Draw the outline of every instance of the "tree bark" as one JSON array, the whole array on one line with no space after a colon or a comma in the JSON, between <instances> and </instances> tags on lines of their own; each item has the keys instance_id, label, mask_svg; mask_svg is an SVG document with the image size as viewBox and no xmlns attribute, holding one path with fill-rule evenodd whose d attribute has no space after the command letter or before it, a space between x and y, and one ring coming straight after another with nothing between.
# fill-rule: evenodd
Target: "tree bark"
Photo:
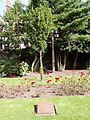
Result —
<instances>
[{"instance_id":1,"label":"tree bark","mask_svg":"<svg viewBox=\"0 0 90 120\"><path fill-rule=\"evenodd\" d=\"M66 50L64 53L64 59L62 68L63 72L65 70L67 57Z\"/></svg>"},{"instance_id":2,"label":"tree bark","mask_svg":"<svg viewBox=\"0 0 90 120\"><path fill-rule=\"evenodd\" d=\"M59 67L60 65L59 69L59 71L62 65L61 60L61 54L59 54Z\"/></svg>"},{"instance_id":3,"label":"tree bark","mask_svg":"<svg viewBox=\"0 0 90 120\"><path fill-rule=\"evenodd\" d=\"M78 56L78 53L76 53L74 64L73 69L75 69Z\"/></svg>"},{"instance_id":4,"label":"tree bark","mask_svg":"<svg viewBox=\"0 0 90 120\"><path fill-rule=\"evenodd\" d=\"M57 63L57 67L58 71L60 70L61 66L61 58L60 53L58 53L56 59Z\"/></svg>"},{"instance_id":5,"label":"tree bark","mask_svg":"<svg viewBox=\"0 0 90 120\"><path fill-rule=\"evenodd\" d=\"M43 79L43 69L42 56L42 50L40 50L40 74L41 82Z\"/></svg>"},{"instance_id":6,"label":"tree bark","mask_svg":"<svg viewBox=\"0 0 90 120\"><path fill-rule=\"evenodd\" d=\"M34 66L37 60L37 54L35 54L35 58L33 62L31 67L31 71L34 72Z\"/></svg>"},{"instance_id":7,"label":"tree bark","mask_svg":"<svg viewBox=\"0 0 90 120\"><path fill-rule=\"evenodd\" d=\"M55 59L54 46L54 35L52 35L52 72L56 71L55 70Z\"/></svg>"},{"instance_id":8,"label":"tree bark","mask_svg":"<svg viewBox=\"0 0 90 120\"><path fill-rule=\"evenodd\" d=\"M35 72L39 63L39 59L38 59L34 67L34 70Z\"/></svg>"},{"instance_id":9,"label":"tree bark","mask_svg":"<svg viewBox=\"0 0 90 120\"><path fill-rule=\"evenodd\" d=\"M59 52L59 70L62 71L62 63L61 54Z\"/></svg>"},{"instance_id":10,"label":"tree bark","mask_svg":"<svg viewBox=\"0 0 90 120\"><path fill-rule=\"evenodd\" d=\"M56 57L57 63L57 68L59 72L60 63L59 65L59 55L57 53L57 59Z\"/></svg>"}]
</instances>

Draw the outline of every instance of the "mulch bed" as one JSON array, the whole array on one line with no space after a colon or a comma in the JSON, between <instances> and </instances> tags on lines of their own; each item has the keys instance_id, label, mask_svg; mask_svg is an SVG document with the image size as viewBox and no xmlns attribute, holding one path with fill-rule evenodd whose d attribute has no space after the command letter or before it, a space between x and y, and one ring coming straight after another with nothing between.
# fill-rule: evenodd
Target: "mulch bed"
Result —
<instances>
[{"instance_id":1,"label":"mulch bed","mask_svg":"<svg viewBox=\"0 0 90 120\"><path fill-rule=\"evenodd\" d=\"M63 71L55 71L54 73L50 72L45 73L44 76L49 76L47 75L56 76L70 76L74 75L79 76L80 74L78 73L83 72L87 74L88 72L88 70L65 70ZM29 73L28 73L24 76L22 76L26 78L35 77L40 77L40 74L37 72L31 72Z\"/></svg>"},{"instance_id":2,"label":"mulch bed","mask_svg":"<svg viewBox=\"0 0 90 120\"><path fill-rule=\"evenodd\" d=\"M61 84L57 85L53 85L47 84L49 85L45 85L33 86L34 87L30 86L24 86L26 87L22 86L15 86L11 87L0 85L0 99L7 98L7 99L22 98L39 98L37 97L41 98L45 98L56 97L65 96L80 95L86 95L90 96L90 91L87 90L82 87L83 86L78 85L74 86L76 85L63 85Z\"/></svg>"}]
</instances>

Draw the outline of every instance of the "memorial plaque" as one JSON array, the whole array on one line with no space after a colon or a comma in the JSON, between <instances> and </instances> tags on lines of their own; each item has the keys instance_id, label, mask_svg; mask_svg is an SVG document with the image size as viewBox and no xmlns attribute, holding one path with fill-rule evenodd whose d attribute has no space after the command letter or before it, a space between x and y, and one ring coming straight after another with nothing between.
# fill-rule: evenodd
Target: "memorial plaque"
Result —
<instances>
[{"instance_id":1,"label":"memorial plaque","mask_svg":"<svg viewBox=\"0 0 90 120\"><path fill-rule=\"evenodd\" d=\"M40 115L55 115L55 109L52 103L48 102L40 102L42 103L38 103L36 110L37 109L36 111L38 112L35 114Z\"/></svg>"}]
</instances>

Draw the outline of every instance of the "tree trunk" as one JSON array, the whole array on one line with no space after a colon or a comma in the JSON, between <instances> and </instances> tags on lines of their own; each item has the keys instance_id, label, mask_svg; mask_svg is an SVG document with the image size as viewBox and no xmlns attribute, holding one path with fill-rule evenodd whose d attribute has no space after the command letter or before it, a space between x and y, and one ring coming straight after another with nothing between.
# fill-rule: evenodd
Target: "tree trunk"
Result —
<instances>
[{"instance_id":1,"label":"tree trunk","mask_svg":"<svg viewBox=\"0 0 90 120\"><path fill-rule=\"evenodd\" d=\"M59 65L59 56L58 54L56 59L57 61L57 68L59 72L60 63Z\"/></svg>"},{"instance_id":2,"label":"tree trunk","mask_svg":"<svg viewBox=\"0 0 90 120\"><path fill-rule=\"evenodd\" d=\"M43 79L43 69L42 56L42 50L40 50L40 74L41 82Z\"/></svg>"},{"instance_id":3,"label":"tree trunk","mask_svg":"<svg viewBox=\"0 0 90 120\"><path fill-rule=\"evenodd\" d=\"M66 66L66 63L67 55L65 50L64 55L64 59L62 69L62 71L64 71Z\"/></svg>"},{"instance_id":4,"label":"tree trunk","mask_svg":"<svg viewBox=\"0 0 90 120\"><path fill-rule=\"evenodd\" d=\"M52 72L56 71L55 70L55 59L54 46L54 35L52 35Z\"/></svg>"},{"instance_id":5,"label":"tree trunk","mask_svg":"<svg viewBox=\"0 0 90 120\"><path fill-rule=\"evenodd\" d=\"M61 62L62 58L61 60L61 54L59 52L59 70L62 71L62 60Z\"/></svg>"},{"instance_id":6,"label":"tree trunk","mask_svg":"<svg viewBox=\"0 0 90 120\"><path fill-rule=\"evenodd\" d=\"M59 71L63 71L63 67L61 59L61 55L59 51L59 55L58 53L56 57L57 67L58 71L61 70Z\"/></svg>"},{"instance_id":7,"label":"tree trunk","mask_svg":"<svg viewBox=\"0 0 90 120\"><path fill-rule=\"evenodd\" d=\"M35 54L35 58L33 62L31 67L31 71L34 72L34 66L37 60L37 54Z\"/></svg>"},{"instance_id":8,"label":"tree trunk","mask_svg":"<svg viewBox=\"0 0 90 120\"><path fill-rule=\"evenodd\" d=\"M73 69L75 69L78 56L78 54L77 52L75 57Z\"/></svg>"},{"instance_id":9,"label":"tree trunk","mask_svg":"<svg viewBox=\"0 0 90 120\"><path fill-rule=\"evenodd\" d=\"M59 54L59 66L61 67L62 66L61 59L61 54ZM59 69L60 69L60 68L59 67Z\"/></svg>"},{"instance_id":10,"label":"tree trunk","mask_svg":"<svg viewBox=\"0 0 90 120\"><path fill-rule=\"evenodd\" d=\"M34 70L35 72L39 63L39 59L38 59L34 67Z\"/></svg>"},{"instance_id":11,"label":"tree trunk","mask_svg":"<svg viewBox=\"0 0 90 120\"><path fill-rule=\"evenodd\" d=\"M61 68L61 57L60 53L58 53L56 58L57 62L57 66L58 72Z\"/></svg>"}]
</instances>

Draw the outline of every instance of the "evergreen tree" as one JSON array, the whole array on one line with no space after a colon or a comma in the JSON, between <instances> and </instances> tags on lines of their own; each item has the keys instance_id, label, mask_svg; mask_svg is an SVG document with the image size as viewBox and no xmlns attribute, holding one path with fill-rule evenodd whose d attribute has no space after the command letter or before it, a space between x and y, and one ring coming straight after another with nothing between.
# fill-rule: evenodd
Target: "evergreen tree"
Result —
<instances>
[{"instance_id":1,"label":"evergreen tree","mask_svg":"<svg viewBox=\"0 0 90 120\"><path fill-rule=\"evenodd\" d=\"M89 47L90 41L90 29L88 27L88 22L90 18L90 1L84 2L80 0L47 0L49 4L52 9L54 25L55 31L57 32L55 44L59 52L57 56L58 56L57 61L58 61L58 70L61 66L59 65L62 65L63 69L65 69L66 61L67 56L68 52L75 51L75 50L79 52L90 52L90 45ZM59 56L61 56L60 52L63 52L63 58L60 58ZM63 62L60 62L60 60L63 60Z\"/></svg>"},{"instance_id":2,"label":"evergreen tree","mask_svg":"<svg viewBox=\"0 0 90 120\"><path fill-rule=\"evenodd\" d=\"M24 5L20 2L17 0L16 0L14 4L10 9L10 10L6 12L4 16L5 28L4 36L8 38L7 40L9 44L10 42L11 48L12 46L15 50L15 48L19 48L20 44L23 43L22 39L24 32L24 22L23 17L24 19L23 15L24 17Z\"/></svg>"}]
</instances>

